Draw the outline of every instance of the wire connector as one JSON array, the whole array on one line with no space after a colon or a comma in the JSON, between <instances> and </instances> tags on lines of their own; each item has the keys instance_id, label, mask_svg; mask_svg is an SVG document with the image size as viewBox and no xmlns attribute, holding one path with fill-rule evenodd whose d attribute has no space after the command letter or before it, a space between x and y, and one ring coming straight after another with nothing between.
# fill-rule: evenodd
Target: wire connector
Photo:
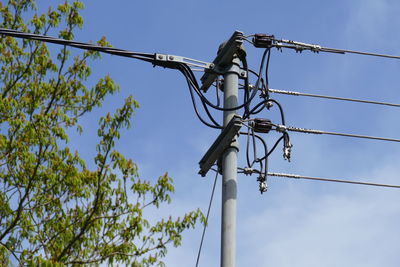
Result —
<instances>
[{"instance_id":1,"label":"wire connector","mask_svg":"<svg viewBox=\"0 0 400 267\"><path fill-rule=\"evenodd\" d=\"M283 158L289 162L290 162L291 158L291 153L293 145L289 142L291 141L286 141L288 142L284 145L283 152L284 150L283 157Z\"/></svg>"},{"instance_id":2,"label":"wire connector","mask_svg":"<svg viewBox=\"0 0 400 267\"><path fill-rule=\"evenodd\" d=\"M315 53L319 53L321 51L321 47L320 45L304 43L303 42L299 42L291 40L282 40L287 43L295 45L294 48L296 51L297 52L301 52L304 50L309 50Z\"/></svg>"},{"instance_id":3,"label":"wire connector","mask_svg":"<svg viewBox=\"0 0 400 267\"><path fill-rule=\"evenodd\" d=\"M260 174L260 175L257 179L257 180L259 183L259 190L261 194L265 193L266 191L267 193L268 187L266 180L266 176L264 174Z\"/></svg>"}]
</instances>

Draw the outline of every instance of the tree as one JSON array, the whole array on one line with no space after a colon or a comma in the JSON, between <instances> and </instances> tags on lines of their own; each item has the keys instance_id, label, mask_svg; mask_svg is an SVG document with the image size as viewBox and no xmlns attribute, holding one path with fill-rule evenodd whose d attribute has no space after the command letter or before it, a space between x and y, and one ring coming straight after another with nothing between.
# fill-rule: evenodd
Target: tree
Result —
<instances>
[{"instance_id":1,"label":"tree","mask_svg":"<svg viewBox=\"0 0 400 267\"><path fill-rule=\"evenodd\" d=\"M139 179L136 165L115 149L115 142L119 139L121 130L130 126L131 118L138 105L130 96L126 99L124 105L113 114L108 114L100 119L98 134L100 141L97 146L97 155L94 160L96 167L91 169L79 155L78 151L72 152L69 146L68 132L75 128L83 135L83 128L79 125L80 119L102 103L107 96L118 91L118 85L108 76L101 78L93 88L88 88L86 84L91 72L89 63L100 58L99 53L86 51L72 58L71 53L66 47L62 47L56 57L52 57L46 44L41 42L15 39L11 37L0 37L0 87L0 265L14 264L36 266L97 266L101 263L122 263L136 266L165 265L162 261L167 251L167 244L180 246L182 231L195 226L200 219L204 224L204 217L199 210L189 212L181 218L167 218L151 222L144 216L144 209L158 209L162 203L170 202L174 188L170 177L165 173L154 183ZM83 26L83 18L79 15L84 3L78 1L61 3L55 8L49 8L47 13L38 15L35 0L9 0L7 4L0 3L1 27L42 34L57 33L61 38L72 40L74 31ZM97 44L104 46L110 46L103 37Z\"/></svg>"}]
</instances>

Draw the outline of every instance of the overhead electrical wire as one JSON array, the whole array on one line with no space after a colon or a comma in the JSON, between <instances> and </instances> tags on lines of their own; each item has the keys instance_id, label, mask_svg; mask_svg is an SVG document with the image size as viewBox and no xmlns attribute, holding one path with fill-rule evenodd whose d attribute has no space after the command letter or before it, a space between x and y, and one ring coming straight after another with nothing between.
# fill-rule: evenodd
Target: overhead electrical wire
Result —
<instances>
[{"instance_id":1,"label":"overhead electrical wire","mask_svg":"<svg viewBox=\"0 0 400 267\"><path fill-rule=\"evenodd\" d=\"M19 38L40 41L56 44L68 46L86 50L95 51L109 54L138 59L150 62L153 62L154 54L146 53L134 52L126 50L108 47L105 47L93 44L79 42L52 37L44 35L29 33L22 32L10 29L0 28L0 34L17 38Z\"/></svg>"},{"instance_id":2,"label":"overhead electrical wire","mask_svg":"<svg viewBox=\"0 0 400 267\"><path fill-rule=\"evenodd\" d=\"M203 230L200 243L195 266L198 267L200 257L203 243L206 231L208 225L208 221L210 212L212 205L215 189L218 176L218 171L215 170L216 173L213 185L209 203L207 211L207 213Z\"/></svg>"},{"instance_id":3,"label":"overhead electrical wire","mask_svg":"<svg viewBox=\"0 0 400 267\"><path fill-rule=\"evenodd\" d=\"M400 56L376 53L366 52L354 50L342 49L324 47L319 45L300 42L291 40L278 39L272 38L273 42L272 46L279 48L287 48L294 49L298 52L302 52L304 50L309 50L316 53L323 52L341 54L356 54L370 56L387 58L396 59L400 59Z\"/></svg>"},{"instance_id":4,"label":"overhead electrical wire","mask_svg":"<svg viewBox=\"0 0 400 267\"><path fill-rule=\"evenodd\" d=\"M391 55L375 53L365 52L353 50L339 49L323 47L321 47L321 51L323 52L336 53L344 53L342 54L349 53L362 55L371 56L380 57L396 59L400 59L400 56Z\"/></svg>"},{"instance_id":5,"label":"overhead electrical wire","mask_svg":"<svg viewBox=\"0 0 400 267\"><path fill-rule=\"evenodd\" d=\"M295 174L277 173L273 172L269 172L267 176L277 177L281 177L297 179L317 180L318 181L332 182L343 183L360 185L373 186L380 187L395 188L400 189L400 185L381 184L375 183L363 182L359 181L347 180L338 179L326 178L307 176L299 175Z\"/></svg>"},{"instance_id":6,"label":"overhead electrical wire","mask_svg":"<svg viewBox=\"0 0 400 267\"><path fill-rule=\"evenodd\" d=\"M319 177L307 176L295 174L279 173L273 172L269 172L266 174L270 177L278 177L296 179L314 180L316 181L331 182L361 185L379 187L393 188L400 189L400 185L373 183L360 181L348 180L341 179L327 178ZM243 173L248 175L254 173L260 173L258 170L249 168L240 168L239 166L238 171L239 173Z\"/></svg>"},{"instance_id":7,"label":"overhead electrical wire","mask_svg":"<svg viewBox=\"0 0 400 267\"><path fill-rule=\"evenodd\" d=\"M308 97L321 98L328 99L345 101L363 103L369 104L382 105L394 107L400 107L400 104L391 103L368 100L356 99L351 98L347 98L331 96L322 95L305 93L293 91L288 91L276 89L268 89L269 92L273 93L289 95L296 96L304 96Z\"/></svg>"},{"instance_id":8,"label":"overhead electrical wire","mask_svg":"<svg viewBox=\"0 0 400 267\"><path fill-rule=\"evenodd\" d=\"M281 128L286 128L287 131L298 132L302 133L315 134L320 134L333 135L340 136L357 138L368 139L384 141L396 142L400 142L400 139L388 138L381 137L369 136L354 134L350 134L337 132L333 132L318 130L301 128L293 127L283 127ZM281 131L278 125L278 127L277 131Z\"/></svg>"}]
</instances>

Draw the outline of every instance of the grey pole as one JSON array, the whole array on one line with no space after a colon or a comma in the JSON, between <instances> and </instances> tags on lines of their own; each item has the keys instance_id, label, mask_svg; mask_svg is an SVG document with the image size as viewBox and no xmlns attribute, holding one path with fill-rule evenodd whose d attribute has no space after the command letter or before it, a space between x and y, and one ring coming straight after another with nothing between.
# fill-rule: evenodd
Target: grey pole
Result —
<instances>
[{"instance_id":1,"label":"grey pole","mask_svg":"<svg viewBox=\"0 0 400 267\"><path fill-rule=\"evenodd\" d=\"M223 153L222 166L222 211L221 234L221 267L236 267L236 209L237 187L237 154L239 147L237 140ZM224 108L230 108L238 106L238 84L239 78L238 74L240 70L240 62L238 58L234 58L231 65L228 67L228 71L224 75ZM224 111L224 125L225 127L236 113L236 111Z\"/></svg>"}]
</instances>

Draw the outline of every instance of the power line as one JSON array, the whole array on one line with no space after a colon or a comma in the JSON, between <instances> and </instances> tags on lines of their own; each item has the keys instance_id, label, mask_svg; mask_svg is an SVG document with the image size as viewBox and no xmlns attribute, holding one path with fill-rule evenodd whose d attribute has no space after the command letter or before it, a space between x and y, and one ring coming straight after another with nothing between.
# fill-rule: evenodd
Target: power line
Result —
<instances>
[{"instance_id":1,"label":"power line","mask_svg":"<svg viewBox=\"0 0 400 267\"><path fill-rule=\"evenodd\" d=\"M180 70L185 77L187 81L196 114L203 123L208 126L214 128L221 128L211 115L206 105L207 100L206 97L201 94L199 86L193 73L189 66L201 67L206 69L211 67L211 63L209 63L181 56L171 55L144 53L134 52L126 50L108 47L103 47L98 45L62 39L44 35L23 32L4 28L0 28L0 35L4 35L19 38L45 42L77 48L86 50L95 51L108 54L137 59L148 62L158 66ZM201 97L202 104L208 116L211 120L212 124L208 123L200 116L194 99L193 90ZM254 96L255 94L257 90L254 90ZM226 109L220 108L221 111ZM212 104L211 107L216 108Z\"/></svg>"},{"instance_id":2,"label":"power line","mask_svg":"<svg viewBox=\"0 0 400 267\"><path fill-rule=\"evenodd\" d=\"M389 58L396 59L400 59L400 56L383 54L344 49L340 49L324 47L316 44L310 44L291 40L279 39L275 39L274 35L260 34L254 34L252 41L248 40L251 43L256 47L261 48L268 48L275 47L279 49L284 48L294 49L297 52L301 52L305 50L311 51L315 53L324 52L340 54L344 54L348 53L355 54L371 56Z\"/></svg>"},{"instance_id":3,"label":"power line","mask_svg":"<svg viewBox=\"0 0 400 267\"><path fill-rule=\"evenodd\" d=\"M216 184L218 176L218 171L214 171L216 172L216 176L215 177L213 186L211 195L207 212L205 224L203 230L200 244L197 257L196 264L195 266L198 267L198 265L202 248L203 243L206 230L208 222L209 215L211 208L214 195Z\"/></svg>"},{"instance_id":4,"label":"power line","mask_svg":"<svg viewBox=\"0 0 400 267\"><path fill-rule=\"evenodd\" d=\"M373 183L357 181L347 180L335 179L327 178L315 177L299 175L295 174L277 173L271 172L273 173L268 173L269 176L276 177L280 177L298 179L316 180L319 181L331 182L344 183L361 185L372 186L380 187L395 188L400 189L400 185L396 185L382 184Z\"/></svg>"},{"instance_id":5,"label":"power line","mask_svg":"<svg viewBox=\"0 0 400 267\"><path fill-rule=\"evenodd\" d=\"M310 97L321 98L337 100L355 102L371 104L382 105L396 107L400 107L400 104L391 103L368 100L356 99L351 98L347 98L331 96L312 94L299 92L293 91L289 91L274 89L267 89L272 93L283 94L287 95L300 96L305 96Z\"/></svg>"},{"instance_id":6,"label":"power line","mask_svg":"<svg viewBox=\"0 0 400 267\"><path fill-rule=\"evenodd\" d=\"M143 60L150 61L154 58L154 54L134 52L126 50L108 47L104 47L97 45L88 43L78 42L75 41L62 39L44 35L29 33L22 32L10 29L0 28L0 34L13 37L32 40L41 41L55 44L64 45L86 50L96 51L104 53L126 57L134 58Z\"/></svg>"},{"instance_id":7,"label":"power line","mask_svg":"<svg viewBox=\"0 0 400 267\"><path fill-rule=\"evenodd\" d=\"M77 48L87 50L125 57L137 59L148 62L152 63L154 65L163 67L167 68L178 69L183 65L187 65L204 68L205 69L210 68L211 63L205 62L198 60L180 56L172 55L168 55L153 53L147 53L135 52L116 48L99 46L94 44L79 42L43 35L23 32L4 28L0 28L0 35L10 36L12 37L45 42Z\"/></svg>"},{"instance_id":8,"label":"power line","mask_svg":"<svg viewBox=\"0 0 400 267\"><path fill-rule=\"evenodd\" d=\"M319 45L311 44L304 43L290 40L281 40L275 39L273 40L277 42L272 45L278 48L282 48L281 47L294 49L298 52L302 52L304 50L309 50L316 53L321 52L333 53L340 54L344 54L348 53L351 54L355 54L371 56L379 57L396 59L400 59L400 56L383 54L377 53L373 53L360 51L343 49L339 49L333 48L323 47ZM282 43L285 43L289 45L285 45Z\"/></svg>"},{"instance_id":9,"label":"power line","mask_svg":"<svg viewBox=\"0 0 400 267\"><path fill-rule=\"evenodd\" d=\"M381 137L370 136L351 134L325 131L312 129L308 129L302 128L292 127L288 126L288 127L282 125L278 125L276 129L276 130L281 132L286 130L288 131L304 133L315 134L321 134L332 135L348 137L359 138L376 140L385 141L396 142L400 142L400 139L387 138Z\"/></svg>"},{"instance_id":10,"label":"power line","mask_svg":"<svg viewBox=\"0 0 400 267\"><path fill-rule=\"evenodd\" d=\"M363 55L379 57L389 58L396 59L400 59L400 56L391 55L374 53L366 52L351 50L339 49L331 48L321 47L321 51L325 52L336 53L349 53Z\"/></svg>"}]
</instances>

